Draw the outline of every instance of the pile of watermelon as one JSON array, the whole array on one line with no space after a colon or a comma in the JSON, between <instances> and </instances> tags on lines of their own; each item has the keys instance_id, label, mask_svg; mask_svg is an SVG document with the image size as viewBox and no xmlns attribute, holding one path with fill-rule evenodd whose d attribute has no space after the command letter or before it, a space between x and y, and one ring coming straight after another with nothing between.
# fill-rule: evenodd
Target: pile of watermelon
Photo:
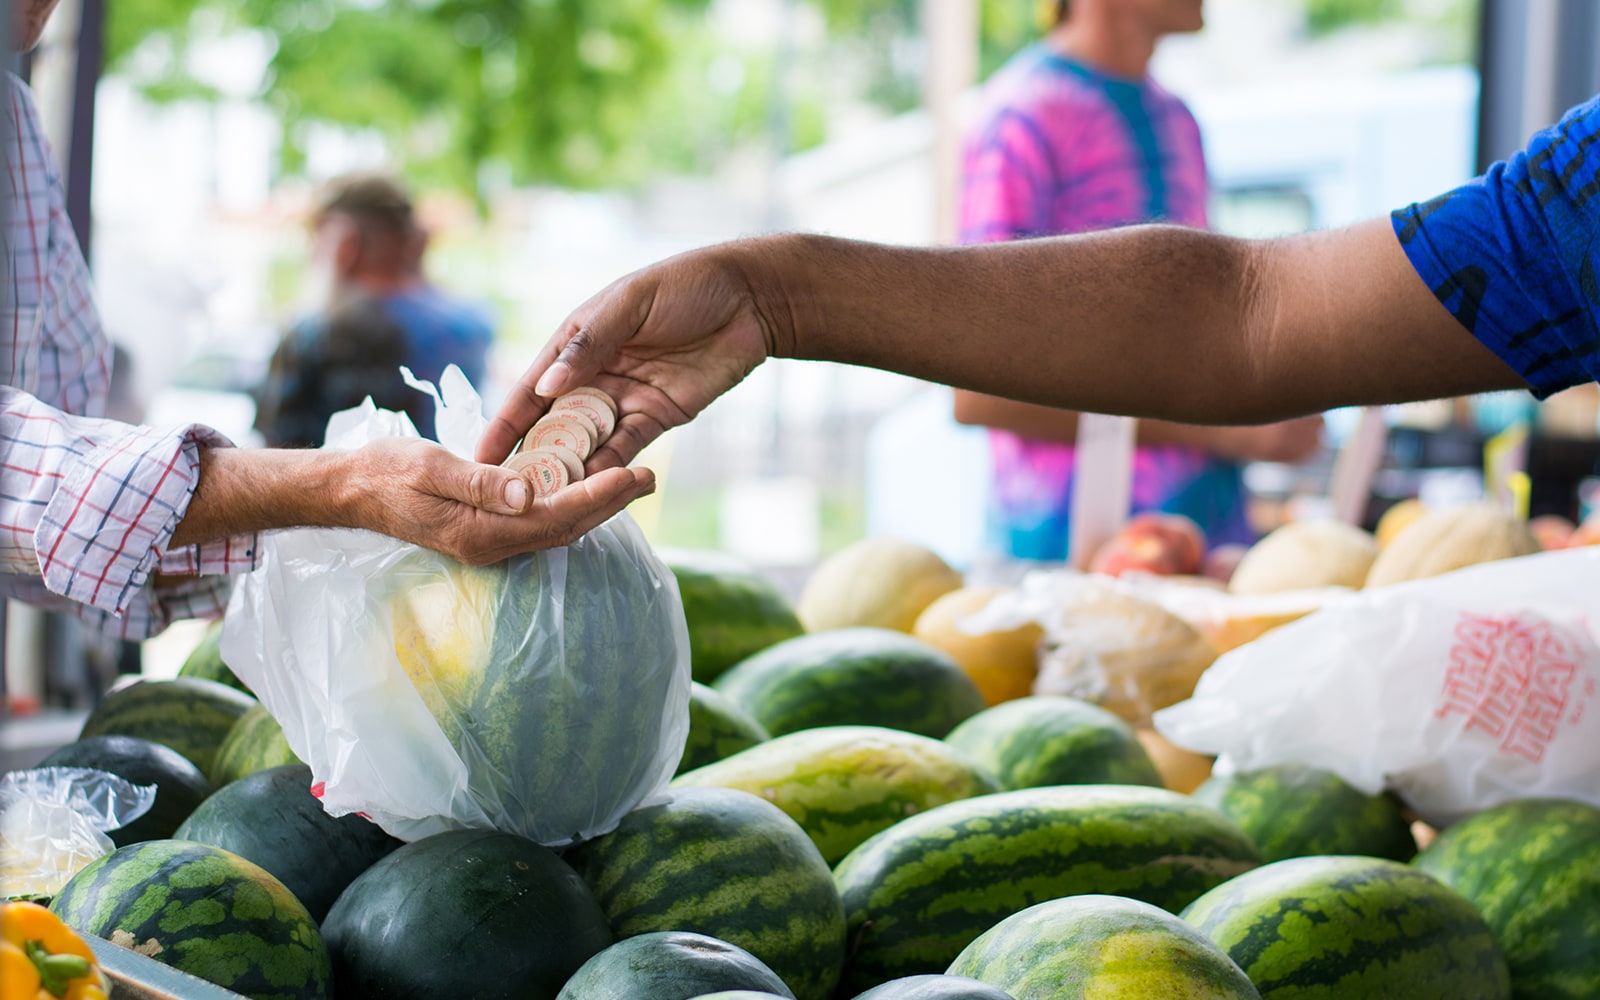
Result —
<instances>
[{"instance_id":1,"label":"pile of watermelon","mask_svg":"<svg viewBox=\"0 0 1600 1000\"><path fill-rule=\"evenodd\" d=\"M907 595L929 604L960 584L953 572L926 577L927 555L904 562L926 578L910 582L885 570L858 617L838 598L801 616L769 580L719 559L683 557L674 563L688 619L695 673L687 747L672 786L626 815L614 831L556 851L510 833L464 829L402 844L359 816L329 817L275 723L204 644L178 680L141 682L108 695L75 742L46 763L102 768L159 787L154 811L116 834L118 850L78 873L50 905L70 924L253 998L500 997L536 1000L1042 1000L1098 998L1553 1000L1600 997L1600 810L1570 802L1510 802L1446 829L1419 855L1410 818L1392 797L1364 795L1327 773L1297 766L1212 778L1188 795L1172 789L1139 732L1104 707L1060 696L995 697L969 642L955 655L916 633Z\"/></svg>"}]
</instances>

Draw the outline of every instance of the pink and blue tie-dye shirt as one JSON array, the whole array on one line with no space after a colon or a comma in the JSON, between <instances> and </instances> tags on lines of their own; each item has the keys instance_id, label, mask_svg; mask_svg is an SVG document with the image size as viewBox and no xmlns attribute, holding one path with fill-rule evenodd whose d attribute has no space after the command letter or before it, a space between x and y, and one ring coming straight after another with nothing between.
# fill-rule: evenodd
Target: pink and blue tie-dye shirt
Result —
<instances>
[{"instance_id":1,"label":"pink and blue tie-dye shirt","mask_svg":"<svg viewBox=\"0 0 1600 1000\"><path fill-rule=\"evenodd\" d=\"M1153 221L1205 227L1207 182L1198 126L1183 102L1147 77L1134 82L1103 75L1040 44L1020 52L986 83L965 150L960 213L961 241L975 243L1088 231ZM1019 559L1060 560L1066 557L1075 448L993 429L990 434L994 476L991 516L999 547ZM1240 467L1189 447L1157 446L1137 449L1132 497L1135 510L1165 510L1193 517L1213 542L1250 540Z\"/></svg>"}]
</instances>

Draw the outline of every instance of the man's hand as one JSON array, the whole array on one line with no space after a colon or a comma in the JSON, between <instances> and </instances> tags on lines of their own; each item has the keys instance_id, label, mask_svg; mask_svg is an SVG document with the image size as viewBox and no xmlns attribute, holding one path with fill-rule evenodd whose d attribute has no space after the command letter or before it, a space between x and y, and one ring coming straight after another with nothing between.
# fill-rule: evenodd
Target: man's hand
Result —
<instances>
[{"instance_id":1,"label":"man's hand","mask_svg":"<svg viewBox=\"0 0 1600 1000\"><path fill-rule=\"evenodd\" d=\"M508 396L508 400L491 421L476 454L481 462L501 462L557 395L587 383L607 391L619 406L617 429L585 463L590 474L629 463L644 447L666 430L688 421L773 353L774 323L761 313L751 276L725 247L713 247L671 258L613 283L572 312Z\"/></svg>"},{"instance_id":2,"label":"man's hand","mask_svg":"<svg viewBox=\"0 0 1600 1000\"><path fill-rule=\"evenodd\" d=\"M435 443L413 438L380 439L356 451L207 449L201 453L200 483L169 544L178 547L265 530L298 527L340 527L373 530L479 566L520 553L568 544L622 510L628 503L655 490L654 476L648 469L607 469L542 499L533 499L528 481L509 469L462 460Z\"/></svg>"}]
</instances>

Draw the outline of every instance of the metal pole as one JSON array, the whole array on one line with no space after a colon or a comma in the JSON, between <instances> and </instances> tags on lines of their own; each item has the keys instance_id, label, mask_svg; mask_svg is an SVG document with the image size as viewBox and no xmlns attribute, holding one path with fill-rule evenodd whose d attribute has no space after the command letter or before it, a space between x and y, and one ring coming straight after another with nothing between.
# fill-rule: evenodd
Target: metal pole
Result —
<instances>
[{"instance_id":1,"label":"metal pole","mask_svg":"<svg viewBox=\"0 0 1600 1000\"><path fill-rule=\"evenodd\" d=\"M937 243L955 242L958 224L956 211L960 169L961 132L960 98L976 82L978 62L979 20L977 0L923 0L923 19L928 49L925 100L934 124L934 235Z\"/></svg>"},{"instance_id":2,"label":"metal pole","mask_svg":"<svg viewBox=\"0 0 1600 1000\"><path fill-rule=\"evenodd\" d=\"M68 163L66 174L66 202L67 212L86 262L92 263L92 211L91 207L95 97L104 57L104 34L105 12L104 0L82 0L74 73L74 89Z\"/></svg>"}]
</instances>

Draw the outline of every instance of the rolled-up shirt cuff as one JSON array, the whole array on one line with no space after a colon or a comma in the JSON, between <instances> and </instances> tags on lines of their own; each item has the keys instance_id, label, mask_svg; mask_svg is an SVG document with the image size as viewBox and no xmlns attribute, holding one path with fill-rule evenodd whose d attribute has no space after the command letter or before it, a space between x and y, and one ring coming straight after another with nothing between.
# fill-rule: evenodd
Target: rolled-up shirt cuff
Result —
<instances>
[{"instance_id":1,"label":"rolled-up shirt cuff","mask_svg":"<svg viewBox=\"0 0 1600 1000\"><path fill-rule=\"evenodd\" d=\"M254 567L257 548L253 537L226 539L168 551L167 547L192 498L199 476L199 454L201 447L232 447L227 438L204 425L160 428L134 427L73 459L62 469L62 480L41 517L34 538L42 578L51 592L121 617L155 573L185 575L243 572Z\"/></svg>"}]
</instances>

